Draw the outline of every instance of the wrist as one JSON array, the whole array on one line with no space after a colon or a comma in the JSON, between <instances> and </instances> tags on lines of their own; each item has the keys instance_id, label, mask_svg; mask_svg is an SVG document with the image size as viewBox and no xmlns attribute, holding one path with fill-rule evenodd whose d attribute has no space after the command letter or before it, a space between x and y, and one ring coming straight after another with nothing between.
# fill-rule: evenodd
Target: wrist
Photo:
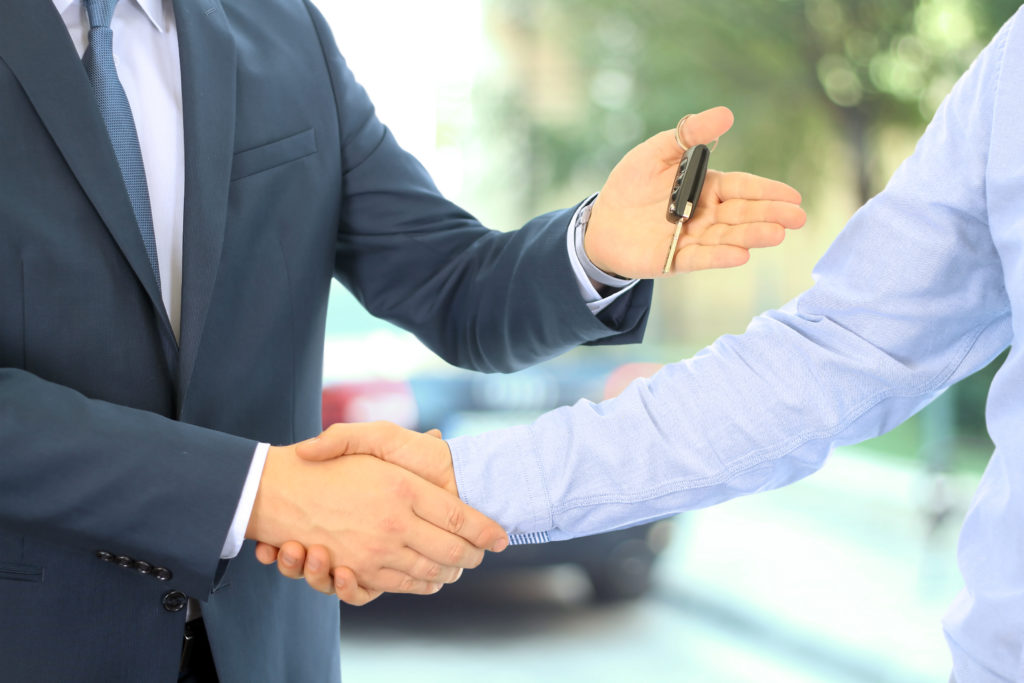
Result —
<instances>
[{"instance_id":1,"label":"wrist","mask_svg":"<svg viewBox=\"0 0 1024 683\"><path fill-rule=\"evenodd\" d=\"M596 263L589 255L586 248L587 234L596 201L581 208L574 229L574 243L576 255L583 270L593 286L599 293L604 294L608 288L620 289L630 284L632 280L613 273Z\"/></svg>"},{"instance_id":2,"label":"wrist","mask_svg":"<svg viewBox=\"0 0 1024 683\"><path fill-rule=\"evenodd\" d=\"M268 452L255 497L244 538L273 543L274 531L274 522L279 516L282 500L281 491L282 471L291 455L289 447L270 446Z\"/></svg>"}]
</instances>

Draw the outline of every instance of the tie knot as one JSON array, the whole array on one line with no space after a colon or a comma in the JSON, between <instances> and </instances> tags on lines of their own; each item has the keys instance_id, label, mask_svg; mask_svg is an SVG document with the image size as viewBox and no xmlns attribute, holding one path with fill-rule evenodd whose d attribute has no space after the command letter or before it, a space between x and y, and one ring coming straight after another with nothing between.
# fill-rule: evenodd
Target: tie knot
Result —
<instances>
[{"instance_id":1,"label":"tie knot","mask_svg":"<svg viewBox=\"0 0 1024 683\"><path fill-rule=\"evenodd\" d=\"M83 0L90 20L90 25L93 29L102 27L109 28L110 26L115 7L119 0Z\"/></svg>"}]
</instances>

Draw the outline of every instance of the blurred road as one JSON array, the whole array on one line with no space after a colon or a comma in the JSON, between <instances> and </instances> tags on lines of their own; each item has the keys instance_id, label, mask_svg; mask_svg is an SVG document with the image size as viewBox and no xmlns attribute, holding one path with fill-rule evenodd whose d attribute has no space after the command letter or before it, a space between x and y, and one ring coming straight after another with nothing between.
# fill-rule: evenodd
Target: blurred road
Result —
<instances>
[{"instance_id":1,"label":"blurred road","mask_svg":"<svg viewBox=\"0 0 1024 683\"><path fill-rule=\"evenodd\" d=\"M977 478L961 475L935 488L914 463L894 461L863 451L847 448L833 455L824 470L793 486L677 517L673 541L658 562L653 589L642 599L617 605L592 605L587 578L572 566L508 574L474 572L430 599L388 596L363 609L342 608L342 666L345 683L405 681L482 681L496 683L527 681L649 681L823 683L908 683L946 681L951 667L940 628L940 616L961 585L954 559L955 536ZM938 500L949 514L924 515Z\"/></svg>"}]
</instances>

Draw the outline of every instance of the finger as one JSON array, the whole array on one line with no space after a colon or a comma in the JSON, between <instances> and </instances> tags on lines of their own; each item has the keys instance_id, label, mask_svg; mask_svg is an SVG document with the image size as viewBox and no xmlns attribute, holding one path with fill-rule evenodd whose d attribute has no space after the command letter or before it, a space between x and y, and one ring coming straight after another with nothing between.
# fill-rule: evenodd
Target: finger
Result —
<instances>
[{"instance_id":1,"label":"finger","mask_svg":"<svg viewBox=\"0 0 1024 683\"><path fill-rule=\"evenodd\" d=\"M715 244L737 246L745 249L758 248L765 248L777 246L784 240L786 228L779 224L770 222L755 222L746 224L737 225L717 224L708 228L701 237L700 243L711 246Z\"/></svg>"},{"instance_id":2,"label":"finger","mask_svg":"<svg viewBox=\"0 0 1024 683\"><path fill-rule=\"evenodd\" d=\"M277 562L280 573L288 578L297 579L302 578L303 574L303 567L306 555L306 550L303 545L295 541L288 541L282 545L278 554L278 558Z\"/></svg>"},{"instance_id":3,"label":"finger","mask_svg":"<svg viewBox=\"0 0 1024 683\"><path fill-rule=\"evenodd\" d=\"M359 583L361 588L368 591L379 591L391 593L400 593L424 595L431 595L441 590L443 583L419 579L401 571L389 568L381 568L370 578L362 578Z\"/></svg>"},{"instance_id":4,"label":"finger","mask_svg":"<svg viewBox=\"0 0 1024 683\"><path fill-rule=\"evenodd\" d=\"M349 454L366 454L381 457L401 434L405 430L391 423L380 421L369 423L337 423L330 426L318 436L296 445L296 453L305 460L322 461Z\"/></svg>"},{"instance_id":5,"label":"finger","mask_svg":"<svg viewBox=\"0 0 1024 683\"><path fill-rule=\"evenodd\" d=\"M679 138L683 145L688 148L700 144L709 144L727 132L733 125L734 117L730 109L720 106L686 117L679 129Z\"/></svg>"},{"instance_id":6,"label":"finger","mask_svg":"<svg viewBox=\"0 0 1024 683\"><path fill-rule=\"evenodd\" d=\"M353 557L353 571L362 586L392 591L392 586L383 584L380 573L385 570L398 573L426 583L454 583L461 575L463 567L450 564L443 559L443 551L433 553L434 557L425 556L411 545L385 554L373 556L372 561L360 563L357 558ZM435 528L421 520L415 520L408 530L412 533L418 534ZM447 535L447 538L420 539L417 543L417 547L425 547L431 543L440 544L447 540L459 541L458 537ZM475 550L482 557L482 551Z\"/></svg>"},{"instance_id":7,"label":"finger","mask_svg":"<svg viewBox=\"0 0 1024 683\"><path fill-rule=\"evenodd\" d=\"M749 259L749 252L744 248L728 245L709 245L691 244L679 250L674 259L673 272L691 272L699 270L728 268L735 267L745 264Z\"/></svg>"},{"instance_id":8,"label":"finger","mask_svg":"<svg viewBox=\"0 0 1024 683\"><path fill-rule=\"evenodd\" d=\"M380 596L384 592L377 590L369 590L359 585L352 570L346 567L337 567L333 570L335 593L341 601L353 606L363 606Z\"/></svg>"},{"instance_id":9,"label":"finger","mask_svg":"<svg viewBox=\"0 0 1024 683\"><path fill-rule=\"evenodd\" d=\"M449 493L423 480L415 480L411 482L413 487L413 510L419 518L441 531L450 535L456 535L478 549L502 552L508 545L508 537L504 530L495 522ZM446 562L442 559L442 564L466 567L469 565L452 562Z\"/></svg>"},{"instance_id":10,"label":"finger","mask_svg":"<svg viewBox=\"0 0 1024 683\"><path fill-rule=\"evenodd\" d=\"M442 434L441 430L435 428L429 430L424 434L431 436L438 439L442 439Z\"/></svg>"},{"instance_id":11,"label":"finger","mask_svg":"<svg viewBox=\"0 0 1024 683\"><path fill-rule=\"evenodd\" d=\"M778 224L789 229L797 229L804 225L806 218L806 213L801 207L790 202L770 200L729 199L714 209L714 214L706 217L713 222L734 225L765 222Z\"/></svg>"},{"instance_id":12,"label":"finger","mask_svg":"<svg viewBox=\"0 0 1024 683\"><path fill-rule=\"evenodd\" d=\"M461 577L464 568L453 566L445 565L418 554L410 549L410 553L414 558L411 563L404 566L395 566L396 563L392 563L392 568L429 583L453 583Z\"/></svg>"},{"instance_id":13,"label":"finger","mask_svg":"<svg viewBox=\"0 0 1024 683\"><path fill-rule=\"evenodd\" d=\"M796 189L783 182L743 172L732 172L726 173L714 172L716 192L720 199L725 200L737 198L750 199L766 199L790 202L796 204L802 203L802 196Z\"/></svg>"},{"instance_id":14,"label":"finger","mask_svg":"<svg viewBox=\"0 0 1024 683\"><path fill-rule=\"evenodd\" d=\"M308 585L319 592L331 595L335 593L334 580L330 573L330 556L327 548L321 545L311 545L307 551L303 571L303 575Z\"/></svg>"},{"instance_id":15,"label":"finger","mask_svg":"<svg viewBox=\"0 0 1024 683\"><path fill-rule=\"evenodd\" d=\"M274 546L261 542L258 542L254 551L258 561L265 565L269 565L276 562L278 555L278 548Z\"/></svg>"},{"instance_id":16,"label":"finger","mask_svg":"<svg viewBox=\"0 0 1024 683\"><path fill-rule=\"evenodd\" d=\"M408 549L421 555L427 560L448 568L475 568L481 563L485 550L475 546L462 537L438 527L435 523L420 519L409 523Z\"/></svg>"}]
</instances>

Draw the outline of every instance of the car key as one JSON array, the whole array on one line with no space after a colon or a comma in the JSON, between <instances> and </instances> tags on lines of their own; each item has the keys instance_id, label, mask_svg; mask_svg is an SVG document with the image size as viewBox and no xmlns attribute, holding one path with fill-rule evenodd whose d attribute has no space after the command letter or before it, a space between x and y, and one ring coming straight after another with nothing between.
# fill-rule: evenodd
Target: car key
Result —
<instances>
[{"instance_id":1,"label":"car key","mask_svg":"<svg viewBox=\"0 0 1024 683\"><path fill-rule=\"evenodd\" d=\"M698 144L686 150L679 164L669 199L666 217L670 222L675 222L676 226L664 267L663 273L669 274L683 223L690 219L697 206L705 179L710 153L708 145Z\"/></svg>"}]
</instances>

